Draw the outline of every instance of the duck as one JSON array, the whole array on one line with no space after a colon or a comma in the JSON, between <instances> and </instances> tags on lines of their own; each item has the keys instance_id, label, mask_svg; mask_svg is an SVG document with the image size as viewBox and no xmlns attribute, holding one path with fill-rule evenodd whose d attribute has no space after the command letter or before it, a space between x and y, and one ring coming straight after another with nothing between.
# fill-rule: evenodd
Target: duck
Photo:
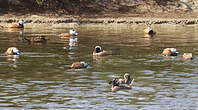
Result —
<instances>
[{"instance_id":1,"label":"duck","mask_svg":"<svg viewBox=\"0 0 198 110\"><path fill-rule=\"evenodd\" d=\"M103 56L112 55L112 51L108 51L102 50L101 46L95 46L95 48L93 52L93 55L96 56Z\"/></svg>"},{"instance_id":2,"label":"duck","mask_svg":"<svg viewBox=\"0 0 198 110\"><path fill-rule=\"evenodd\" d=\"M71 69L76 69L87 68L89 66L86 62L82 61L80 62L75 62L68 68Z\"/></svg>"},{"instance_id":3,"label":"duck","mask_svg":"<svg viewBox=\"0 0 198 110\"><path fill-rule=\"evenodd\" d=\"M30 43L46 43L47 41L46 37L42 35L43 36L34 37L28 38L30 39L26 38L24 39L26 40Z\"/></svg>"},{"instance_id":4,"label":"duck","mask_svg":"<svg viewBox=\"0 0 198 110\"><path fill-rule=\"evenodd\" d=\"M126 89L131 89L132 87L132 85L134 81L134 78L132 81L129 85L127 84L121 84L118 78L115 78L113 79L111 85L112 83L111 90L113 92L115 92L119 90Z\"/></svg>"},{"instance_id":5,"label":"duck","mask_svg":"<svg viewBox=\"0 0 198 110\"><path fill-rule=\"evenodd\" d=\"M7 55L19 55L20 53L20 51L15 47L10 47L10 49L9 47L5 53Z\"/></svg>"},{"instance_id":6,"label":"duck","mask_svg":"<svg viewBox=\"0 0 198 110\"><path fill-rule=\"evenodd\" d=\"M182 57L183 60L192 60L193 58L193 57L192 53L184 53Z\"/></svg>"},{"instance_id":7,"label":"duck","mask_svg":"<svg viewBox=\"0 0 198 110\"><path fill-rule=\"evenodd\" d=\"M24 28L24 24L26 24L28 23L23 20L19 20L19 22L17 23L10 24L6 26L1 26L4 28Z\"/></svg>"},{"instance_id":8,"label":"duck","mask_svg":"<svg viewBox=\"0 0 198 110\"><path fill-rule=\"evenodd\" d=\"M78 34L75 30L71 29L70 31L69 29L69 33L63 33L59 34L59 37L62 38L74 36L77 36Z\"/></svg>"},{"instance_id":9,"label":"duck","mask_svg":"<svg viewBox=\"0 0 198 110\"><path fill-rule=\"evenodd\" d=\"M129 73L125 73L124 76L124 78L119 78L120 85L121 84L129 84L127 85L131 84L132 80ZM114 81L110 81L109 84L110 84Z\"/></svg>"},{"instance_id":10,"label":"duck","mask_svg":"<svg viewBox=\"0 0 198 110\"><path fill-rule=\"evenodd\" d=\"M144 36L152 35L151 36L156 34L156 32L151 28L153 27L150 26L146 27L143 31Z\"/></svg>"},{"instance_id":11,"label":"duck","mask_svg":"<svg viewBox=\"0 0 198 110\"><path fill-rule=\"evenodd\" d=\"M177 56L179 52L178 52L176 48L165 48L161 54L163 56Z\"/></svg>"}]
</instances>

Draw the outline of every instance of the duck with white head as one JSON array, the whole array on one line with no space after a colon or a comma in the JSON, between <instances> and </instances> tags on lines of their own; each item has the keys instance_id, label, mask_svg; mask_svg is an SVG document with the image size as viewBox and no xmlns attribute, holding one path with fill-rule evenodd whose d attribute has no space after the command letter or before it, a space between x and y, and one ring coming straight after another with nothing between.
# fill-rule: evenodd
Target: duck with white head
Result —
<instances>
[{"instance_id":1,"label":"duck with white head","mask_svg":"<svg viewBox=\"0 0 198 110\"><path fill-rule=\"evenodd\" d=\"M102 50L102 47L100 46L95 46L95 48L93 52L93 56L103 56L112 55L112 51L110 51Z\"/></svg>"},{"instance_id":2,"label":"duck with white head","mask_svg":"<svg viewBox=\"0 0 198 110\"><path fill-rule=\"evenodd\" d=\"M22 29L24 28L24 24L27 24L27 22L23 20L19 20L18 23L14 23L4 26L1 27L6 28L21 28L19 29L23 28Z\"/></svg>"},{"instance_id":3,"label":"duck with white head","mask_svg":"<svg viewBox=\"0 0 198 110\"><path fill-rule=\"evenodd\" d=\"M7 55L19 55L20 53L20 51L15 47L10 47L10 49L9 47L5 53Z\"/></svg>"},{"instance_id":4,"label":"duck with white head","mask_svg":"<svg viewBox=\"0 0 198 110\"><path fill-rule=\"evenodd\" d=\"M78 34L75 30L71 29L70 31L69 29L69 33L62 33L58 35L60 38L65 38L75 36L79 35Z\"/></svg>"}]
</instances>

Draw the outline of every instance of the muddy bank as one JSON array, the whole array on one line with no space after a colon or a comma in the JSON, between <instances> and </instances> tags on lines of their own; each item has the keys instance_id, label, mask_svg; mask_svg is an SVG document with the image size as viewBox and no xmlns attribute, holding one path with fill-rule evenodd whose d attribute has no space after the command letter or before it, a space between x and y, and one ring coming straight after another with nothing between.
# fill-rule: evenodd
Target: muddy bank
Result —
<instances>
[{"instance_id":1,"label":"muddy bank","mask_svg":"<svg viewBox=\"0 0 198 110\"><path fill-rule=\"evenodd\" d=\"M33 24L47 24L56 25L54 24L64 25L65 23L70 24L80 25L87 24L105 24L103 25L112 24L123 24L136 25L141 24L145 25L162 24L171 24L175 25L176 24L185 25L189 25L198 24L198 19L192 18L194 19L174 19L156 18L137 18L132 17L118 18L81 18L77 17L65 18L55 18L33 15L32 16L18 17L11 17L1 16L0 19L0 24L15 23L22 19L28 22L28 25Z\"/></svg>"}]
</instances>

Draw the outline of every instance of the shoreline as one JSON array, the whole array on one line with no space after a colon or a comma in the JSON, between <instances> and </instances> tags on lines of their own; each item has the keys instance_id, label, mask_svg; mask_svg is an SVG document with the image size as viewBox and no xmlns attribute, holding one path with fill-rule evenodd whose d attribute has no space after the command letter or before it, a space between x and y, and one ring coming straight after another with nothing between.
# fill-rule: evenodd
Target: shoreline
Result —
<instances>
[{"instance_id":1,"label":"shoreline","mask_svg":"<svg viewBox=\"0 0 198 110\"><path fill-rule=\"evenodd\" d=\"M114 18L109 17L101 18L89 18L71 17L62 17L58 18L42 16L34 15L30 15L32 16L26 16L18 17L16 16L14 17L0 16L0 24L16 23L17 21L22 19L28 22L28 23L39 24L75 24L79 25L84 24L105 24L103 25L112 24L123 24L136 25L140 24L147 25L161 24L184 25L193 25L198 24L198 19L194 18L187 18L185 19L181 18L177 19L157 18L150 18L136 17L132 17Z\"/></svg>"}]
</instances>

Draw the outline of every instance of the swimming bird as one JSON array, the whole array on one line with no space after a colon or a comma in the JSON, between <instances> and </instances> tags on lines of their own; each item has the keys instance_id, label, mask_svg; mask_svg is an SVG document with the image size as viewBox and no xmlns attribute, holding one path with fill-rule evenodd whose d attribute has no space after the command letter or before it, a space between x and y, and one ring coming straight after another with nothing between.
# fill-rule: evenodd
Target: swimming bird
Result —
<instances>
[{"instance_id":1,"label":"swimming bird","mask_svg":"<svg viewBox=\"0 0 198 110\"><path fill-rule=\"evenodd\" d=\"M59 34L59 37L62 38L73 36L77 36L78 34L75 30L71 29L70 31L69 29L69 33L63 33Z\"/></svg>"},{"instance_id":2,"label":"swimming bird","mask_svg":"<svg viewBox=\"0 0 198 110\"><path fill-rule=\"evenodd\" d=\"M129 84L127 85L131 84L132 80L129 73L125 73L124 76L124 78L119 78L120 85L121 84ZM110 81L109 84L110 84L114 81Z\"/></svg>"},{"instance_id":3,"label":"swimming bird","mask_svg":"<svg viewBox=\"0 0 198 110\"><path fill-rule=\"evenodd\" d=\"M70 69L74 69L87 68L89 66L86 62L82 61L80 62L75 62L68 68Z\"/></svg>"},{"instance_id":4,"label":"swimming bird","mask_svg":"<svg viewBox=\"0 0 198 110\"><path fill-rule=\"evenodd\" d=\"M165 48L161 54L161 55L166 56L177 56L179 52L178 53L177 49L173 48Z\"/></svg>"},{"instance_id":5,"label":"swimming bird","mask_svg":"<svg viewBox=\"0 0 198 110\"><path fill-rule=\"evenodd\" d=\"M10 24L6 26L1 26L4 28L24 28L24 24L26 24L28 23L23 20L19 20L19 22L17 23Z\"/></svg>"},{"instance_id":6,"label":"swimming bird","mask_svg":"<svg viewBox=\"0 0 198 110\"><path fill-rule=\"evenodd\" d=\"M46 43L47 41L46 37L42 35L43 36L34 37L28 38L30 39L26 38L24 39L26 40L30 43Z\"/></svg>"},{"instance_id":7,"label":"swimming bird","mask_svg":"<svg viewBox=\"0 0 198 110\"><path fill-rule=\"evenodd\" d=\"M192 60L193 58L193 57L192 53L184 53L182 57L183 60Z\"/></svg>"},{"instance_id":8,"label":"swimming bird","mask_svg":"<svg viewBox=\"0 0 198 110\"><path fill-rule=\"evenodd\" d=\"M150 26L146 27L143 31L144 36L152 35L151 36L156 34L156 32L151 28L153 27Z\"/></svg>"},{"instance_id":9,"label":"swimming bird","mask_svg":"<svg viewBox=\"0 0 198 110\"><path fill-rule=\"evenodd\" d=\"M118 78L115 78L113 79L111 84L112 84L111 88L112 92L115 92L119 90L126 89L131 89L132 87L132 85L134 81L134 79L132 80L130 84L121 84Z\"/></svg>"},{"instance_id":10,"label":"swimming bird","mask_svg":"<svg viewBox=\"0 0 198 110\"><path fill-rule=\"evenodd\" d=\"M19 50L15 47L10 47L10 49L9 47L5 53L7 55L19 55L20 54Z\"/></svg>"},{"instance_id":11,"label":"swimming bird","mask_svg":"<svg viewBox=\"0 0 198 110\"><path fill-rule=\"evenodd\" d=\"M112 51L108 51L102 50L101 46L95 46L95 48L93 52L93 55L96 56L103 56L112 55Z\"/></svg>"}]
</instances>

